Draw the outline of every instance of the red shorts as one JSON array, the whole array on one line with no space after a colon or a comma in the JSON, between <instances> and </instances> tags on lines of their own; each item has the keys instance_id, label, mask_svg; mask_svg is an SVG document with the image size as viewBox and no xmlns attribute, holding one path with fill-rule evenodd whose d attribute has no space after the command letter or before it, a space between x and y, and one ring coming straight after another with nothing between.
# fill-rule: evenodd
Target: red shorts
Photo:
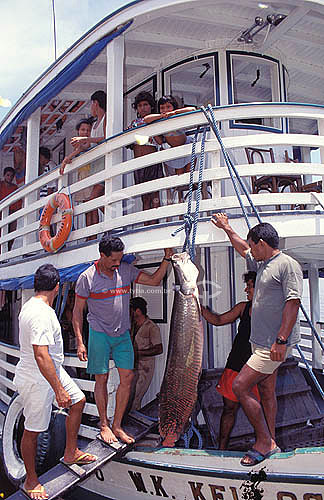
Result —
<instances>
[{"instance_id":1,"label":"red shorts","mask_svg":"<svg viewBox=\"0 0 324 500\"><path fill-rule=\"evenodd\" d=\"M219 393L224 397L235 402L239 402L233 391L232 388L233 383L239 372L235 371L231 369L225 368L224 372L223 372L221 377L216 388ZM257 385L255 385L252 390L253 395L254 394L258 401L260 401L260 397Z\"/></svg>"}]
</instances>

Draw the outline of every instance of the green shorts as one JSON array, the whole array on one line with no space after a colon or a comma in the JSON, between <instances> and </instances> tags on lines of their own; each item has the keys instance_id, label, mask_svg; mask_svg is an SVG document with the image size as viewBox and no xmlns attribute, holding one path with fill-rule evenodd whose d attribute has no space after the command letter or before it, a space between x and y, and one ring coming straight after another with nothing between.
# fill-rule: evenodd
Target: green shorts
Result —
<instances>
[{"instance_id":1,"label":"green shorts","mask_svg":"<svg viewBox=\"0 0 324 500\"><path fill-rule=\"evenodd\" d=\"M92 374L104 374L109 372L109 360L113 359L117 368L130 369L130 370L134 368L134 353L129 331L128 329L125 333L118 337L112 337L103 332L96 331L89 327L88 358L87 373Z\"/></svg>"}]
</instances>

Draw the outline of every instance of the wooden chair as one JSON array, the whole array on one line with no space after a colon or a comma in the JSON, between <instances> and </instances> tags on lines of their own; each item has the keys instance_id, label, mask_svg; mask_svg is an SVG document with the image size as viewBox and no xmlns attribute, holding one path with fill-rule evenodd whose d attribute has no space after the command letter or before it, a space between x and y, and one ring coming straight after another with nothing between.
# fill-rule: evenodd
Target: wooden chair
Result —
<instances>
[{"instance_id":1,"label":"wooden chair","mask_svg":"<svg viewBox=\"0 0 324 500\"><path fill-rule=\"evenodd\" d=\"M302 185L302 189L301 187L302 192L315 192L322 193L322 181L316 181L318 182L314 182L307 184Z\"/></svg>"},{"instance_id":2,"label":"wooden chair","mask_svg":"<svg viewBox=\"0 0 324 500\"><path fill-rule=\"evenodd\" d=\"M256 176L251 176L251 183L252 193L258 194L262 189L271 192L276 192L278 191L277 187L276 176L262 176L257 178ZM274 154L272 148L266 149L247 147L245 150L248 161L249 164L253 164L258 162L265 163L267 154L271 163L275 163Z\"/></svg>"},{"instance_id":3,"label":"wooden chair","mask_svg":"<svg viewBox=\"0 0 324 500\"><path fill-rule=\"evenodd\" d=\"M301 192L302 190L302 179L300 175L293 175L291 176L282 176L286 179L291 182L294 189L291 189L291 191ZM285 162L288 163L298 163L298 160L297 160L290 158L287 150L285 150Z\"/></svg>"},{"instance_id":4,"label":"wooden chair","mask_svg":"<svg viewBox=\"0 0 324 500\"><path fill-rule=\"evenodd\" d=\"M252 190L253 193L258 193L262 190L265 190L269 192L283 192L288 186L291 191L296 192L301 191L302 186L301 175L275 175L273 176L262 176L258 178L254 176L251 176ZM274 153L272 148L267 149L255 148L245 148L245 150L249 164L256 163L255 159L264 164L267 153L269 156L270 162L275 163ZM287 150L285 152L285 161L290 163L296 161L289 158Z\"/></svg>"},{"instance_id":5,"label":"wooden chair","mask_svg":"<svg viewBox=\"0 0 324 500\"><path fill-rule=\"evenodd\" d=\"M300 176L299 175L300 179L297 185L297 191L300 192L317 192L321 193L322 191L322 181L319 181L306 184L303 184ZM286 162L290 162L297 163L300 161L290 158L287 151L285 151L285 158ZM302 204L303 205L299 205L299 208L303 210L304 209L306 209L306 205Z\"/></svg>"},{"instance_id":6,"label":"wooden chair","mask_svg":"<svg viewBox=\"0 0 324 500\"><path fill-rule=\"evenodd\" d=\"M322 192L322 181L318 181L310 183L306 184L302 184L302 182L299 187L300 187L299 191L302 192ZM297 163L300 161L293 159L290 158L287 151L285 151L285 156L286 162L292 162Z\"/></svg>"}]
</instances>

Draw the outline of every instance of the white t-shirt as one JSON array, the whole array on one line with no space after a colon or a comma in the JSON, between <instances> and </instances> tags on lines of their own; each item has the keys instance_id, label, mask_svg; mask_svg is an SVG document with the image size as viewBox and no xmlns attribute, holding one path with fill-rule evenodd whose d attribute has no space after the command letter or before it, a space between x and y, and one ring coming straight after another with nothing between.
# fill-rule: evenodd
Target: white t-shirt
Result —
<instances>
[{"instance_id":1,"label":"white t-shirt","mask_svg":"<svg viewBox=\"0 0 324 500\"><path fill-rule=\"evenodd\" d=\"M63 341L61 331L61 327L56 315L55 311L40 298L32 297L23 306L19 315L19 329L20 359L16 368L15 379L26 376L45 380L41 374L34 356L33 345L48 345L48 351L54 363L57 373L64 360Z\"/></svg>"}]
</instances>

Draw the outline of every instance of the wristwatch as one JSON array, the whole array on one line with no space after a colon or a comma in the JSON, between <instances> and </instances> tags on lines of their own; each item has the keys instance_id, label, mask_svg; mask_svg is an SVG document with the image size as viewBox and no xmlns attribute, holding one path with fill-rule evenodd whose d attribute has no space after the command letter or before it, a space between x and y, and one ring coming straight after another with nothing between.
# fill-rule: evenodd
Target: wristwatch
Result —
<instances>
[{"instance_id":1,"label":"wristwatch","mask_svg":"<svg viewBox=\"0 0 324 500\"><path fill-rule=\"evenodd\" d=\"M286 345L288 341L286 338L286 340L281 337L277 337L276 340L276 344L282 345Z\"/></svg>"},{"instance_id":2,"label":"wristwatch","mask_svg":"<svg viewBox=\"0 0 324 500\"><path fill-rule=\"evenodd\" d=\"M165 257L162 259L168 262L171 262L171 258L168 258Z\"/></svg>"}]
</instances>

